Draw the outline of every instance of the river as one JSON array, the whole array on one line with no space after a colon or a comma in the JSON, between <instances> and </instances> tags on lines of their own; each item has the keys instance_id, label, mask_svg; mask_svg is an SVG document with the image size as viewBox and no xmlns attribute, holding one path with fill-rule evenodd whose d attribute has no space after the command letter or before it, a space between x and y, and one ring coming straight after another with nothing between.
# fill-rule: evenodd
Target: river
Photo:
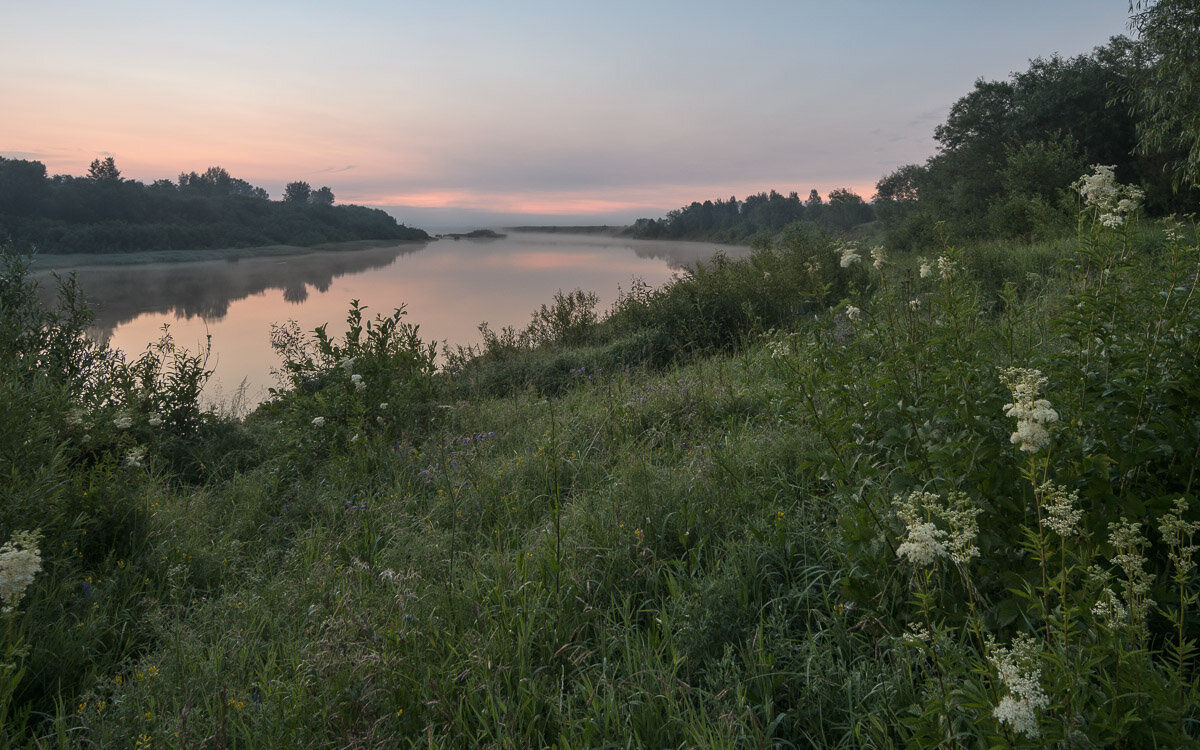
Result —
<instances>
[{"instance_id":1,"label":"river","mask_svg":"<svg viewBox=\"0 0 1200 750\"><path fill-rule=\"evenodd\" d=\"M252 255L218 260L80 266L74 269L85 295L97 310L92 335L135 358L168 327L177 345L199 352L211 336L210 368L215 372L205 392L208 401L221 407L239 400L251 405L265 399L277 382L271 371L281 364L269 344L270 325L294 319L306 332L326 323L330 334L341 336L351 300L359 299L370 319L404 305L407 322L418 325L422 340L452 345L479 344L478 324L485 321L497 332L504 326L524 327L539 305L551 302L555 292L581 289L598 294L601 313L637 280L658 287L719 250L733 257L749 251L706 243L634 240L610 235L514 232L497 239L447 239L360 249L317 251L293 255L258 257ZM36 273L45 291L54 286L47 271Z\"/></svg>"}]
</instances>

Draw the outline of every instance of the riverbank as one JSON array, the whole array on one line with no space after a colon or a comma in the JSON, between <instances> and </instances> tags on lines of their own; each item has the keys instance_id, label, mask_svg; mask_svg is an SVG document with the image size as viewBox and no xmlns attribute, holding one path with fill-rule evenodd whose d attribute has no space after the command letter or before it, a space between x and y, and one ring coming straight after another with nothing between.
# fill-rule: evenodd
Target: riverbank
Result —
<instances>
[{"instance_id":1,"label":"riverbank","mask_svg":"<svg viewBox=\"0 0 1200 750\"><path fill-rule=\"evenodd\" d=\"M16 279L0 290L14 314L0 345L0 452L15 468L0 494L0 526L15 533L8 558L42 567L10 613L16 691L0 697L12 746L196 746L215 736L228 746L833 747L937 746L946 732L1000 747L1014 736L1004 713L1015 701L1003 679L1016 668L1047 697L1024 719L1043 745L1194 746L1200 682L1179 651L1195 640L1194 503L1200 313L1192 303L1200 246L1189 227L1109 227L1089 212L1081 238L1026 246L1005 242L901 255L796 234L780 249L714 262L663 287L634 289L601 318L586 293L555 295L523 329L502 330L442 367L399 311L371 326L355 303L342 327L276 336L288 384L242 420L203 412L197 400L206 365L165 342L133 365L105 358L96 369L75 308L62 319L32 313L33 294Z\"/></svg>"},{"instance_id":2,"label":"riverbank","mask_svg":"<svg viewBox=\"0 0 1200 750\"><path fill-rule=\"evenodd\" d=\"M32 256L31 270L36 271L77 268L89 266L113 266L155 263L173 263L224 260L235 261L240 259L305 255L320 252L361 250L400 245L426 244L429 240L360 240L319 244L310 246L286 245L196 250L166 250L123 253L69 254L37 253Z\"/></svg>"}]
</instances>

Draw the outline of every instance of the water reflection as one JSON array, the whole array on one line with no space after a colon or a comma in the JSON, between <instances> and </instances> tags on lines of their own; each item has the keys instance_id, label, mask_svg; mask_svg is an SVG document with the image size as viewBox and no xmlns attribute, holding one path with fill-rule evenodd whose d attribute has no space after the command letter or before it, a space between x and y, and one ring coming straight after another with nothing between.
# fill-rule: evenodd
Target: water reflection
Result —
<instances>
[{"instance_id":1,"label":"water reflection","mask_svg":"<svg viewBox=\"0 0 1200 750\"><path fill-rule=\"evenodd\" d=\"M210 322L221 321L228 315L231 303L270 290L282 290L282 299L289 304L303 304L309 297L309 285L319 292L327 292L338 277L388 267L401 255L418 252L428 243L407 243L402 245L361 250L332 251L289 256L250 258L233 258L227 260L107 266L86 266L75 270L81 289L96 311L93 333L101 340L107 340L116 328L145 314L169 314L177 319L201 318ZM44 302L53 296L54 285L44 281L50 272L37 273Z\"/></svg>"},{"instance_id":2,"label":"water reflection","mask_svg":"<svg viewBox=\"0 0 1200 750\"><path fill-rule=\"evenodd\" d=\"M486 320L495 331L508 324L521 329L529 322L532 311L552 300L554 293L578 288L597 293L602 313L636 280L656 286L719 250L707 243L637 241L606 236L514 233L503 239L442 241L358 250L315 252L303 255L209 261L78 268L77 275L85 295L98 307L94 335L133 356L159 337L162 325L168 324L177 344L197 352L211 336L215 373L208 395L220 398L245 381L251 402L261 400L275 380L270 371L280 365L269 345L270 325L293 319L307 332L327 323L330 334L341 336L350 300L359 299L371 317L405 306L408 322L418 324L422 340L459 345L479 343L478 325ZM746 248L719 248L731 256L747 253ZM54 284L42 282L43 292L52 297Z\"/></svg>"}]
</instances>

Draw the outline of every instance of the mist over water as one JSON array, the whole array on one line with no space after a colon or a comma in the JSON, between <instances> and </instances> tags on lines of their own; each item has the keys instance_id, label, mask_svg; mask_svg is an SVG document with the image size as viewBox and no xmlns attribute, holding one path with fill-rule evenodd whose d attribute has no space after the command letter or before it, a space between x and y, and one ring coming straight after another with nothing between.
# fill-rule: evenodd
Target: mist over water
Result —
<instances>
[{"instance_id":1,"label":"mist over water","mask_svg":"<svg viewBox=\"0 0 1200 750\"><path fill-rule=\"evenodd\" d=\"M479 343L478 325L485 320L495 331L506 325L522 328L540 305L551 302L555 292L582 289L600 296L599 312L607 311L622 290L628 291L636 279L657 287L719 250L734 257L750 251L705 243L643 241L600 235L509 233L506 238L481 240L440 240L358 250L320 251L291 256L255 257L226 260L81 267L75 270L83 292L97 310L93 335L134 358L160 336L166 323L177 345L197 352L211 339L213 377L206 394L212 400L228 399L244 381L249 402L260 402L277 382L270 372L280 364L269 344L270 325L295 319L306 332L326 323L331 336L342 336L351 299L359 299L370 319L404 306L407 322L418 325L422 339L452 346ZM52 296L54 285L47 271L38 274L45 297Z\"/></svg>"}]
</instances>

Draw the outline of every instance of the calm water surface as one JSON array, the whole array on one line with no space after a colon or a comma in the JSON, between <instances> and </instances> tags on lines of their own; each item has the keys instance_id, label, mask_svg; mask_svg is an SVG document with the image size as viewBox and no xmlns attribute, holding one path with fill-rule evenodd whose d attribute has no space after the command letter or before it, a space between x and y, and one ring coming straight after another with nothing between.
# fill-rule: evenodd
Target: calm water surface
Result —
<instances>
[{"instance_id":1,"label":"calm water surface","mask_svg":"<svg viewBox=\"0 0 1200 750\"><path fill-rule=\"evenodd\" d=\"M642 241L593 235L510 233L506 238L489 240L437 240L430 243L233 260L82 267L76 270L82 289L98 310L94 334L134 358L161 335L162 326L167 323L177 345L197 352L211 335L213 378L205 395L213 402L227 402L244 381L248 402L260 402L277 382L271 371L281 364L268 343L271 324L295 319L305 332L327 323L330 335L342 336L350 300L359 299L370 319L404 305L408 322L418 325L421 339L454 345L479 344L478 325L485 320L495 331L504 326L524 327L537 307L552 300L554 293L578 288L597 293L603 312L637 279L658 287L696 262L710 258L719 247L707 243ZM746 249L721 247L731 257L747 253Z\"/></svg>"}]
</instances>

